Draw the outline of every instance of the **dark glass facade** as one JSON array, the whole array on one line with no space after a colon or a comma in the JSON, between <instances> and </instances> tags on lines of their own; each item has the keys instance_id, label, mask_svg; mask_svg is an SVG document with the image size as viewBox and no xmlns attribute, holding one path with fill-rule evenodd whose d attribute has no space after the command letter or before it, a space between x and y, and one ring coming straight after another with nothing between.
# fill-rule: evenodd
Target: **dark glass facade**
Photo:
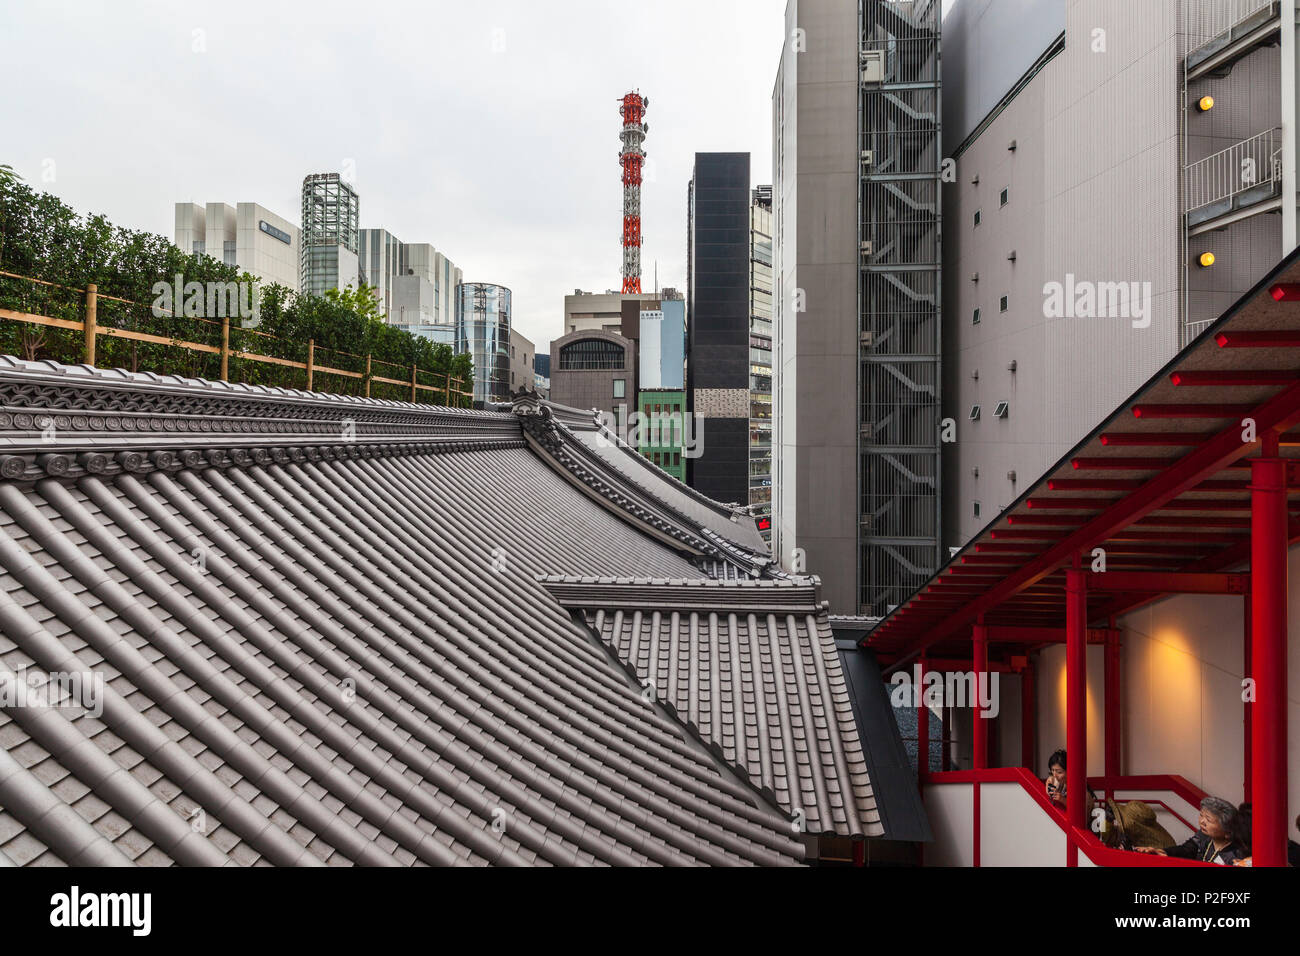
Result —
<instances>
[{"instance_id":1,"label":"dark glass facade","mask_svg":"<svg viewBox=\"0 0 1300 956\"><path fill-rule=\"evenodd\" d=\"M749 153L697 153L688 199L688 302L687 391L689 411L701 416L702 455L688 460L687 482L702 493L720 501L744 504L749 501L750 397L750 162Z\"/></svg>"}]
</instances>

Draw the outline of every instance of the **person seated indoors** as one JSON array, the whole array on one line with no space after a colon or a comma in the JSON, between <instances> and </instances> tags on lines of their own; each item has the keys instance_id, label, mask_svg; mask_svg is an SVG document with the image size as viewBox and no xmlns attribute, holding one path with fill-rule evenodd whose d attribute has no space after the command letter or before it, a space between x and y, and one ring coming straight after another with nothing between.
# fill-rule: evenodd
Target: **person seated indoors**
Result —
<instances>
[{"instance_id":1,"label":"person seated indoors","mask_svg":"<svg viewBox=\"0 0 1300 956\"><path fill-rule=\"evenodd\" d=\"M1064 814L1067 810L1068 804L1066 777L1066 751L1059 749L1048 758L1048 775L1045 781L1046 793L1053 807ZM1087 799L1089 812L1099 804L1096 794L1088 787Z\"/></svg>"},{"instance_id":2,"label":"person seated indoors","mask_svg":"<svg viewBox=\"0 0 1300 956\"><path fill-rule=\"evenodd\" d=\"M1047 797L1056 808L1064 812L1067 804L1066 793L1066 754L1064 750L1058 749L1048 759L1048 775L1045 781Z\"/></svg>"},{"instance_id":3,"label":"person seated indoors","mask_svg":"<svg viewBox=\"0 0 1300 956\"><path fill-rule=\"evenodd\" d=\"M1135 851L1186 859L1193 859L1221 864L1231 864L1250 855L1236 835L1239 813L1230 802L1214 797L1206 797L1201 801L1198 825L1200 829L1182 844L1164 849L1152 846L1134 846Z\"/></svg>"}]
</instances>

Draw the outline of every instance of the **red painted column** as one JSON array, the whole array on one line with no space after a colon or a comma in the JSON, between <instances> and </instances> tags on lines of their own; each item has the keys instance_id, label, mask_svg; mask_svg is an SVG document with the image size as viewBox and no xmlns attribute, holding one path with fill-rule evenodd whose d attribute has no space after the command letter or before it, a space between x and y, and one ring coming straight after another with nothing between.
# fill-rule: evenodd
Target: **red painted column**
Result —
<instances>
[{"instance_id":1,"label":"red painted column","mask_svg":"<svg viewBox=\"0 0 1300 956\"><path fill-rule=\"evenodd\" d=\"M1243 702L1243 726L1244 736L1243 759L1243 800L1249 803L1252 799L1252 772L1253 708L1251 704ZM1243 674L1245 678L1253 677L1252 653L1251 597L1247 593L1244 597L1243 664Z\"/></svg>"},{"instance_id":2,"label":"red painted column","mask_svg":"<svg viewBox=\"0 0 1300 956\"><path fill-rule=\"evenodd\" d=\"M918 682L918 706L916 720L918 739L918 784L924 782L928 773L929 763L929 722L930 712L925 703L925 687L926 661L923 655L918 664L917 678Z\"/></svg>"},{"instance_id":3,"label":"red painted column","mask_svg":"<svg viewBox=\"0 0 1300 956\"><path fill-rule=\"evenodd\" d=\"M1252 460L1251 488L1251 655L1255 694L1251 747L1252 801L1254 866L1285 866L1287 831L1287 714L1286 710L1287 624L1287 464L1278 456L1276 436L1268 436L1262 457Z\"/></svg>"},{"instance_id":4,"label":"red painted column","mask_svg":"<svg viewBox=\"0 0 1300 956\"><path fill-rule=\"evenodd\" d=\"M973 732L973 768L977 770L987 769L988 765L988 728L987 711L980 696L980 689L988 678L988 653L987 629L982 620L973 627L973 666L976 700L972 702L973 710L972 724Z\"/></svg>"},{"instance_id":5,"label":"red painted column","mask_svg":"<svg viewBox=\"0 0 1300 956\"><path fill-rule=\"evenodd\" d=\"M1104 690L1105 726L1104 771L1107 776L1117 776L1122 773L1121 764L1122 715L1121 698L1121 656L1120 633L1113 623L1107 631L1105 646Z\"/></svg>"},{"instance_id":6,"label":"red painted column","mask_svg":"<svg viewBox=\"0 0 1300 956\"><path fill-rule=\"evenodd\" d=\"M1034 659L1030 655L1021 676L1021 762L1024 767L1033 770L1036 764L1035 734L1036 730L1036 677Z\"/></svg>"},{"instance_id":7,"label":"red painted column","mask_svg":"<svg viewBox=\"0 0 1300 956\"><path fill-rule=\"evenodd\" d=\"M1067 570L1066 594L1066 677L1067 801L1069 822L1076 827L1087 828L1087 749L1086 704L1087 596L1085 576L1077 555L1073 567Z\"/></svg>"}]
</instances>

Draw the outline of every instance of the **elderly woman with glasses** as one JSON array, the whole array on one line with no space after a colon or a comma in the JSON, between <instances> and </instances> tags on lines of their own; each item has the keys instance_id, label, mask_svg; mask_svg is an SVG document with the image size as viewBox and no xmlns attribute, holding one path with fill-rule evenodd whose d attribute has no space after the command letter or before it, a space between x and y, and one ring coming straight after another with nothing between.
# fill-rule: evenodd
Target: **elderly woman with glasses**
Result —
<instances>
[{"instance_id":1,"label":"elderly woman with glasses","mask_svg":"<svg viewBox=\"0 0 1300 956\"><path fill-rule=\"evenodd\" d=\"M1233 864L1237 859L1247 857L1249 853L1236 836L1238 809L1227 801L1214 797L1205 797L1200 804L1199 832L1192 835L1182 844L1164 849L1147 846L1134 847L1135 851L1222 864Z\"/></svg>"}]
</instances>

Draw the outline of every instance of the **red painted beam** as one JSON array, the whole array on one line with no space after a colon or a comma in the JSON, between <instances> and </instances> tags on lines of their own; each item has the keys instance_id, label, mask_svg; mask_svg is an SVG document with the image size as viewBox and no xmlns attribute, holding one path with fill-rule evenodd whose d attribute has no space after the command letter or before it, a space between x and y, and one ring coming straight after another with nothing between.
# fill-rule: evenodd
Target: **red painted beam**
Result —
<instances>
[{"instance_id":1,"label":"red painted beam","mask_svg":"<svg viewBox=\"0 0 1300 956\"><path fill-rule=\"evenodd\" d=\"M1090 808L1086 799L1087 785L1086 667L1087 595L1088 581L1075 556L1075 566L1067 572L1066 661L1067 814L1072 826L1086 829Z\"/></svg>"},{"instance_id":2,"label":"red painted beam","mask_svg":"<svg viewBox=\"0 0 1300 956\"><path fill-rule=\"evenodd\" d=\"M1287 862L1288 807L1287 724L1288 565L1286 492L1287 462L1277 457L1276 443L1254 462L1252 473L1252 522L1251 655L1255 694L1253 703L1251 752L1253 852L1255 866L1283 867Z\"/></svg>"},{"instance_id":3,"label":"red painted beam","mask_svg":"<svg viewBox=\"0 0 1300 956\"><path fill-rule=\"evenodd\" d=\"M1168 541L1236 543L1244 540L1244 536L1225 532L1213 532L1145 531L1126 529L1115 534L1107 541Z\"/></svg>"},{"instance_id":4,"label":"red painted beam","mask_svg":"<svg viewBox=\"0 0 1300 956\"><path fill-rule=\"evenodd\" d=\"M1271 330L1267 331L1227 331L1218 333L1214 339L1220 347L1227 348L1258 347L1275 348L1300 347L1300 332L1288 330Z\"/></svg>"},{"instance_id":5,"label":"red painted beam","mask_svg":"<svg viewBox=\"0 0 1300 956\"><path fill-rule=\"evenodd\" d=\"M1032 497L1026 500L1026 507L1030 509L1079 510L1098 510L1111 504L1117 499L1104 497L1088 498L1068 498Z\"/></svg>"},{"instance_id":6,"label":"red painted beam","mask_svg":"<svg viewBox=\"0 0 1300 956\"><path fill-rule=\"evenodd\" d=\"M1203 371L1182 371L1171 373L1170 380L1174 386L1198 386L1243 387L1292 384L1300 377L1300 373L1290 371L1268 370L1207 370Z\"/></svg>"},{"instance_id":7,"label":"red painted beam","mask_svg":"<svg viewBox=\"0 0 1300 956\"><path fill-rule=\"evenodd\" d=\"M1165 458L1155 457L1118 457L1110 458L1088 457L1076 457L1071 460L1072 467L1076 470L1148 470L1159 471L1165 469L1178 459L1172 457Z\"/></svg>"},{"instance_id":8,"label":"red painted beam","mask_svg":"<svg viewBox=\"0 0 1300 956\"><path fill-rule=\"evenodd\" d=\"M1014 514L1008 516L1006 520L1009 524L1020 525L1029 525L1065 526L1072 528L1077 528L1086 516L1062 516L1042 515Z\"/></svg>"},{"instance_id":9,"label":"red painted beam","mask_svg":"<svg viewBox=\"0 0 1300 956\"><path fill-rule=\"evenodd\" d=\"M1135 520L1134 524L1150 526L1185 527L1243 528L1249 528L1249 519L1210 517L1195 517L1164 515L1152 515Z\"/></svg>"},{"instance_id":10,"label":"red painted beam","mask_svg":"<svg viewBox=\"0 0 1300 956\"><path fill-rule=\"evenodd\" d=\"M1045 626L989 625L988 634L990 642L1003 643L1060 643L1066 640L1066 629L1061 626ZM1099 628L1088 628L1087 639L1089 643L1100 644L1105 642L1108 630Z\"/></svg>"},{"instance_id":11,"label":"red painted beam","mask_svg":"<svg viewBox=\"0 0 1300 956\"><path fill-rule=\"evenodd\" d=\"M1122 432L1107 432L1100 436L1101 444L1108 447L1195 447L1214 437L1214 433Z\"/></svg>"},{"instance_id":12,"label":"red painted beam","mask_svg":"<svg viewBox=\"0 0 1300 956\"><path fill-rule=\"evenodd\" d=\"M1048 541L1061 539L1066 533L1062 531L1054 531L1043 529L998 529L990 532L990 538L994 540L1020 539L1035 540L1044 540Z\"/></svg>"},{"instance_id":13,"label":"red painted beam","mask_svg":"<svg viewBox=\"0 0 1300 956\"><path fill-rule=\"evenodd\" d=\"M1170 404L1151 403L1132 406L1132 413L1135 418L1158 419L1209 419L1234 418L1248 414L1254 406L1246 404Z\"/></svg>"},{"instance_id":14,"label":"red painted beam","mask_svg":"<svg viewBox=\"0 0 1300 956\"><path fill-rule=\"evenodd\" d=\"M1270 288L1269 293L1272 298L1276 301L1300 301L1300 284L1294 283L1277 283Z\"/></svg>"},{"instance_id":15,"label":"red painted beam","mask_svg":"<svg viewBox=\"0 0 1300 956\"><path fill-rule=\"evenodd\" d=\"M1176 501L1170 502L1163 506L1162 511L1249 511L1250 507L1248 500L1221 499L1205 499L1183 498Z\"/></svg>"},{"instance_id":16,"label":"red painted beam","mask_svg":"<svg viewBox=\"0 0 1300 956\"><path fill-rule=\"evenodd\" d=\"M1088 586L1091 591L1153 592L1164 594L1216 594L1239 595L1247 593L1250 588L1250 574L1170 572L1107 571L1103 572L1088 572Z\"/></svg>"},{"instance_id":17,"label":"red painted beam","mask_svg":"<svg viewBox=\"0 0 1300 956\"><path fill-rule=\"evenodd\" d=\"M1047 481L1048 490L1057 491L1091 490L1104 491L1125 491L1134 490L1143 484L1143 479L1066 479L1054 478Z\"/></svg>"}]
</instances>

